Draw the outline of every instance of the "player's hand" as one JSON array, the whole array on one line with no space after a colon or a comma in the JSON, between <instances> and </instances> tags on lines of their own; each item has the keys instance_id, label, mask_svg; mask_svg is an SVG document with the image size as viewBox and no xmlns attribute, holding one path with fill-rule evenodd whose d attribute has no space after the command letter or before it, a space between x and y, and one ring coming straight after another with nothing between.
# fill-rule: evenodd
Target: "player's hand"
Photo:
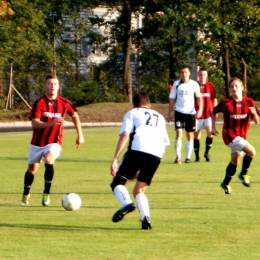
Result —
<instances>
[{"instance_id":1,"label":"player's hand","mask_svg":"<svg viewBox=\"0 0 260 260\"><path fill-rule=\"evenodd\" d=\"M171 120L171 115L169 113L166 118L167 122L169 122L170 124Z\"/></svg>"},{"instance_id":2,"label":"player's hand","mask_svg":"<svg viewBox=\"0 0 260 260\"><path fill-rule=\"evenodd\" d=\"M219 134L217 130L216 129L212 129L211 132L211 133L213 136L217 136Z\"/></svg>"},{"instance_id":3,"label":"player's hand","mask_svg":"<svg viewBox=\"0 0 260 260\"><path fill-rule=\"evenodd\" d=\"M110 174L115 177L116 176L116 172L118 167L117 160L115 159L113 159L111 163L110 170Z\"/></svg>"},{"instance_id":4,"label":"player's hand","mask_svg":"<svg viewBox=\"0 0 260 260\"><path fill-rule=\"evenodd\" d=\"M84 142L84 137L82 136L78 136L76 139L76 147L79 148L81 144L85 143Z\"/></svg>"},{"instance_id":5,"label":"player's hand","mask_svg":"<svg viewBox=\"0 0 260 260\"><path fill-rule=\"evenodd\" d=\"M54 126L55 125L58 124L59 125L63 124L64 120L64 118L62 117L58 117L60 118L54 118L52 122Z\"/></svg>"},{"instance_id":6,"label":"player's hand","mask_svg":"<svg viewBox=\"0 0 260 260\"><path fill-rule=\"evenodd\" d=\"M195 119L199 119L202 115L202 110L200 108L197 112L195 117L197 118Z\"/></svg>"}]
</instances>

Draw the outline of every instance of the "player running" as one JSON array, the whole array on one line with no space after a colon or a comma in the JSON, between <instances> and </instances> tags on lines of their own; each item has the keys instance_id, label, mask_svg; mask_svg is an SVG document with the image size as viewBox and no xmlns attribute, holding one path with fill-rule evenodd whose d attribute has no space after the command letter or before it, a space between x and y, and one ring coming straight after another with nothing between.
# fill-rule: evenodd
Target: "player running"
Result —
<instances>
[{"instance_id":1,"label":"player running","mask_svg":"<svg viewBox=\"0 0 260 260\"><path fill-rule=\"evenodd\" d=\"M224 121L222 132L223 141L230 148L231 154L231 160L226 169L226 173L224 178L220 185L221 185L226 195L231 193L231 188L229 184L233 176L235 175L237 166L244 151L246 153L243 158L242 169L238 177L244 186L250 187L249 177L247 174L250 164L256 153L255 148L246 140L251 118L255 123L259 123L259 118L254 100L251 98L245 96L245 91L243 83L239 78L233 78L229 83L229 89L232 97L222 99L214 109L212 115L212 134L217 135L218 133L216 129L216 114L222 112Z\"/></svg>"},{"instance_id":2,"label":"player running","mask_svg":"<svg viewBox=\"0 0 260 260\"><path fill-rule=\"evenodd\" d=\"M151 104L147 95L141 92L133 96L133 104L134 108L129 111L124 115L123 122L119 135L120 135L113 159L112 160L110 169L111 173L114 177L111 184L112 191L123 207L115 213L112 219L113 222L120 222L126 214L135 210L135 205L131 199L128 191L125 185L128 180L134 179L137 173L139 172L133 192L142 221L142 229L151 229L150 209L149 208L148 200L145 194L146 187L150 185L153 177L160 163L162 157L165 151L165 146L170 144L166 128L165 120L163 116L154 110L150 109ZM121 161L119 167L117 162L121 152L127 143L129 139L128 149Z\"/></svg>"},{"instance_id":3,"label":"player running","mask_svg":"<svg viewBox=\"0 0 260 260\"><path fill-rule=\"evenodd\" d=\"M49 195L54 173L54 169L53 164L59 155L61 150L64 126L63 125L65 115L67 114L71 117L77 132L76 144L78 148L84 141L79 117L76 109L68 99L58 95L59 85L59 81L57 77L53 75L46 76L44 87L45 89L45 94L36 100L29 114L29 118L33 129L33 135L29 149L28 164L28 168L24 177L24 189L20 205L24 206L29 204L30 193L30 189L34 179L34 175L36 172L43 156L45 164L44 189L42 199L42 205L45 206L49 205L50 201Z\"/></svg>"}]
</instances>

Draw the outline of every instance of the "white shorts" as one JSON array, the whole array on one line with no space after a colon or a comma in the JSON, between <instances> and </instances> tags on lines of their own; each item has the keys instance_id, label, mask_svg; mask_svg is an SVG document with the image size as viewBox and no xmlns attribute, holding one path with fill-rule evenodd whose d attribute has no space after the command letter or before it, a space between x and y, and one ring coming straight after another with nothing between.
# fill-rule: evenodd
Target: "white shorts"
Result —
<instances>
[{"instance_id":1,"label":"white shorts","mask_svg":"<svg viewBox=\"0 0 260 260\"><path fill-rule=\"evenodd\" d=\"M209 118L203 119L196 119L196 131L198 131L202 129L204 129L209 126L211 127L212 125L212 121L210 116Z\"/></svg>"},{"instance_id":2,"label":"white shorts","mask_svg":"<svg viewBox=\"0 0 260 260\"><path fill-rule=\"evenodd\" d=\"M248 144L248 141L243 138L238 136L239 137L237 137L230 143L228 145L230 148L231 153L235 153L236 152L241 155L243 154L243 151L242 150L245 145Z\"/></svg>"},{"instance_id":3,"label":"white shorts","mask_svg":"<svg viewBox=\"0 0 260 260\"><path fill-rule=\"evenodd\" d=\"M28 161L27 159L28 164L30 164L39 163L44 155L51 151L56 159L59 157L61 149L61 147L60 145L56 143L52 143L42 147L37 146L33 145L30 145L29 150Z\"/></svg>"}]
</instances>

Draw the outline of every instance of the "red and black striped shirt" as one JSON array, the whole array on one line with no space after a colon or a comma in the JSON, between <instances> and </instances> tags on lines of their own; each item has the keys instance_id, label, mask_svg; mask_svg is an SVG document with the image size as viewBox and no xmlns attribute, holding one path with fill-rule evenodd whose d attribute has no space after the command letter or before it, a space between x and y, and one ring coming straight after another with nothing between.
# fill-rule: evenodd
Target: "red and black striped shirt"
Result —
<instances>
[{"instance_id":1,"label":"red and black striped shirt","mask_svg":"<svg viewBox=\"0 0 260 260\"><path fill-rule=\"evenodd\" d=\"M60 117L64 118L66 114L72 117L77 110L76 109L69 100L61 96L57 96L56 100L50 100L44 95L36 100L28 116L31 121L34 118L44 122L51 122L55 118ZM31 142L32 145L39 146L44 146L48 144L55 143L62 145L62 141L64 126L56 124L55 126L38 129L33 129L33 136Z\"/></svg>"},{"instance_id":2,"label":"red and black striped shirt","mask_svg":"<svg viewBox=\"0 0 260 260\"><path fill-rule=\"evenodd\" d=\"M220 101L217 106L213 109L213 113L216 114L222 112L223 114L223 118L224 122L222 132L222 136L225 144L227 145L231 142L238 136L242 137L242 138L246 139L247 133L250 125L250 121L252 117L252 115L249 110L249 107L257 108L253 99L248 97L243 97L242 101L236 102L233 98L229 97L230 98L225 98Z\"/></svg>"},{"instance_id":3,"label":"red and black striped shirt","mask_svg":"<svg viewBox=\"0 0 260 260\"><path fill-rule=\"evenodd\" d=\"M200 118L201 119L205 119L211 117L211 112L214 106L214 101L216 97L215 89L214 85L210 82L206 82L206 84L200 84L199 82L200 87L200 91L203 103L203 107L202 114ZM196 112L198 109L198 105L196 101Z\"/></svg>"}]
</instances>

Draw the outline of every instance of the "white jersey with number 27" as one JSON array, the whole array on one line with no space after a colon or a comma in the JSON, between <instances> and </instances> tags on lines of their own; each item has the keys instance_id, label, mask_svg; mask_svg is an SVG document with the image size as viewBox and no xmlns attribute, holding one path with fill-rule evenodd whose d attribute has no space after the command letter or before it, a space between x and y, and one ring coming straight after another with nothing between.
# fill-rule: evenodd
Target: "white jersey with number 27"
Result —
<instances>
[{"instance_id":1,"label":"white jersey with number 27","mask_svg":"<svg viewBox=\"0 0 260 260\"><path fill-rule=\"evenodd\" d=\"M165 151L165 146L170 144L169 138L167 133L165 120L163 116L155 110L146 108L134 108L126 113L124 116L123 121L120 132L120 136L124 131L130 134L134 133L133 138L130 145L131 150L133 150L151 154L160 158L162 158Z\"/></svg>"}]
</instances>

